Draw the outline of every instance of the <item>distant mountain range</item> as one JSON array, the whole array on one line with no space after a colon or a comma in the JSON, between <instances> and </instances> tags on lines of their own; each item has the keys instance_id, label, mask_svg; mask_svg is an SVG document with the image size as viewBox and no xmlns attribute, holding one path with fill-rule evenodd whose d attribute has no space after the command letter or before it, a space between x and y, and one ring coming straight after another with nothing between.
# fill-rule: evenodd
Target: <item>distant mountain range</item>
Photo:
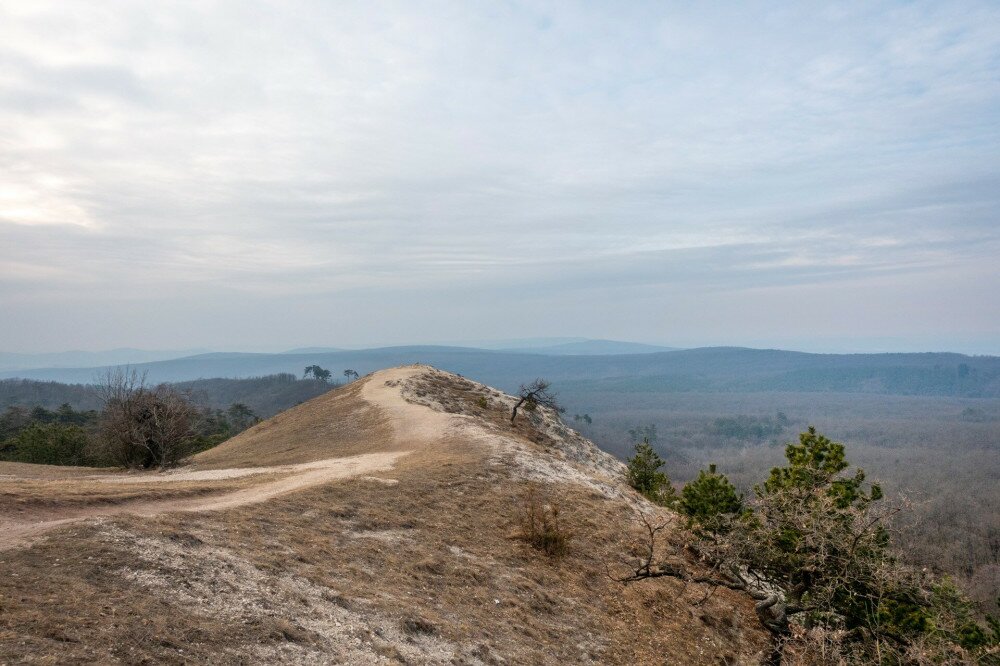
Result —
<instances>
[{"instance_id":1,"label":"distant mountain range","mask_svg":"<svg viewBox=\"0 0 1000 666\"><path fill-rule=\"evenodd\" d=\"M651 353L675 350L679 348L625 341L576 337L536 337L530 338L465 341L442 344L445 346L471 348L495 351L534 353L557 355L589 355Z\"/></svg>"},{"instance_id":2,"label":"distant mountain range","mask_svg":"<svg viewBox=\"0 0 1000 666\"><path fill-rule=\"evenodd\" d=\"M135 364L153 382L178 382L213 377L234 378L290 373L300 376L307 365L318 365L332 371L335 379L347 368L364 374L383 368L419 362L426 363L509 390L540 376L575 392L594 390L621 392L750 391L808 391L980 397L1000 397L1000 357L940 353L898 354L814 354L788 351L722 347L643 353L587 354L559 351L546 353L537 349L498 351L462 347L404 346L361 350L270 353L213 353ZM73 383L92 383L101 373L102 367L28 369L0 372L0 376Z\"/></svg>"},{"instance_id":3,"label":"distant mountain range","mask_svg":"<svg viewBox=\"0 0 1000 666\"><path fill-rule=\"evenodd\" d=\"M163 350L146 350L130 348L120 348L106 351L71 351L35 354L0 352L0 372L44 368L74 368L145 363L149 362L179 358L207 352L207 349Z\"/></svg>"},{"instance_id":4,"label":"distant mountain range","mask_svg":"<svg viewBox=\"0 0 1000 666\"><path fill-rule=\"evenodd\" d=\"M229 355L233 352L214 352L208 349L152 350L129 348L119 348L105 351L70 351L46 353L22 353L0 352L0 376L8 376L15 371L31 371L55 368L71 368L75 369L139 364L197 356L204 358ZM458 345L445 345L497 351L503 350L554 355L588 355L648 353L670 351L676 348L630 342L582 338L554 338L550 337L509 340L490 340ZM288 355L323 354L349 351L343 348L328 346L312 346L291 349L280 353Z\"/></svg>"},{"instance_id":5,"label":"distant mountain range","mask_svg":"<svg viewBox=\"0 0 1000 666\"><path fill-rule=\"evenodd\" d=\"M574 340L549 345L541 344L534 346L515 347L499 349L501 351L518 352L551 355L606 355L629 354L643 354L672 351L677 351L678 348L668 347L638 343L607 340Z\"/></svg>"},{"instance_id":6,"label":"distant mountain range","mask_svg":"<svg viewBox=\"0 0 1000 666\"><path fill-rule=\"evenodd\" d=\"M305 347L301 348L297 348L282 352L285 354L299 354L322 353L330 353L344 351L344 349L332 347Z\"/></svg>"}]
</instances>

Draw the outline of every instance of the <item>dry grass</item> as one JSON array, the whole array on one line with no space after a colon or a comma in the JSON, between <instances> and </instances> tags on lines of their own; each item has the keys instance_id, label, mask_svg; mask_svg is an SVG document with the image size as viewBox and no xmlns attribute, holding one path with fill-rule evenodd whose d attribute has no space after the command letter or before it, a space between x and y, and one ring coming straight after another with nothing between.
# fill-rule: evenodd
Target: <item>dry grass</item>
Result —
<instances>
[{"instance_id":1,"label":"dry grass","mask_svg":"<svg viewBox=\"0 0 1000 666\"><path fill-rule=\"evenodd\" d=\"M78 467L49 465L4 461L0 461L0 482L10 479L50 479L73 478L84 476L90 476L102 472L118 471L112 468Z\"/></svg>"},{"instance_id":2,"label":"dry grass","mask_svg":"<svg viewBox=\"0 0 1000 666\"><path fill-rule=\"evenodd\" d=\"M499 391L456 375L439 371L433 371L421 375L409 383L407 395L417 403L431 406L447 413L471 416L513 435L542 446L554 446L558 442L544 429L538 427L540 419L538 411L523 410L513 424L509 421L514 399Z\"/></svg>"},{"instance_id":3,"label":"dry grass","mask_svg":"<svg viewBox=\"0 0 1000 666\"><path fill-rule=\"evenodd\" d=\"M57 511L61 509L116 506L131 503L170 500L223 494L273 480L282 475L267 474L216 482L170 482L143 484L118 484L82 479L69 482L61 480L40 480L6 481L0 484L0 513L40 510Z\"/></svg>"},{"instance_id":4,"label":"dry grass","mask_svg":"<svg viewBox=\"0 0 1000 666\"><path fill-rule=\"evenodd\" d=\"M564 521L560 522L560 508L558 503L550 498L543 498L536 484L530 484L519 507L520 517L520 538L551 557L559 558L567 553L573 536L571 531L566 528Z\"/></svg>"},{"instance_id":5,"label":"dry grass","mask_svg":"<svg viewBox=\"0 0 1000 666\"><path fill-rule=\"evenodd\" d=\"M324 394L263 422L214 448L194 456L191 462L196 469L207 469L283 465L301 463L378 451L397 451L403 448L395 445L391 430L376 409L359 398L362 382L355 382L344 387Z\"/></svg>"},{"instance_id":6,"label":"dry grass","mask_svg":"<svg viewBox=\"0 0 1000 666\"><path fill-rule=\"evenodd\" d=\"M510 663L749 663L765 644L748 603L726 590L695 606L709 591L664 580L625 588L606 579L601 561L617 557L618 526L629 519L629 510L571 487L557 489L564 520L579 535L572 550L559 560L551 560L517 538L518 518L513 509L523 497L524 487L491 476L475 477L482 465L458 458L443 462L437 473L404 462L392 487L360 480L321 487L258 506L199 516L197 523L184 516L168 515L152 519L122 518L112 523L82 528L34 549L0 556L5 571L18 573L0 582L1 598L18 600L0 616L0 660L23 656L23 645L64 662L78 659L142 661L237 661L237 655L277 658L283 649L290 661L307 661L354 647L341 655L352 663L370 650L393 663L412 661L491 663L479 655L501 656ZM95 623L95 613L116 614L112 624Z\"/></svg>"},{"instance_id":7,"label":"dry grass","mask_svg":"<svg viewBox=\"0 0 1000 666\"><path fill-rule=\"evenodd\" d=\"M0 662L77 663L83 662L168 663L531 663L756 664L767 645L748 599L727 590L710 590L665 579L624 587L606 576L604 564L621 556L634 510L630 502L575 483L548 483L545 498L560 505L559 524L574 533L573 546L559 559L551 559L520 539L519 513L527 487L515 469L458 430L418 449L378 476L399 481L393 485L359 477L276 497L266 503L201 514L166 514L150 518L128 517L71 526L32 548L0 553ZM333 406L371 420L371 445L390 450L399 443L380 441L394 426L352 394ZM272 426L277 446L300 458L331 454L330 439L316 437L301 443ZM260 433L245 441L262 460L274 461L281 453L269 452ZM355 453L365 437L354 433L333 443ZM305 416L284 422L299 433L312 431ZM231 450L229 460L247 466L249 454ZM329 424L342 420L339 414L327 414ZM534 443L529 432L514 435ZM320 411L313 400L302 407ZM479 396L468 396L474 410Z\"/></svg>"}]
</instances>

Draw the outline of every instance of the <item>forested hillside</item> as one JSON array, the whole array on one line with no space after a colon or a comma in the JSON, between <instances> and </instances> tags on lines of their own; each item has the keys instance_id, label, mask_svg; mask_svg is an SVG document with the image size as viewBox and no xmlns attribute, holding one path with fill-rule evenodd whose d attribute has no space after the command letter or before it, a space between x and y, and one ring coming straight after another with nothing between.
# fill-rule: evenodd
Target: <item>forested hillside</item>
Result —
<instances>
[{"instance_id":1,"label":"forested hillside","mask_svg":"<svg viewBox=\"0 0 1000 666\"><path fill-rule=\"evenodd\" d=\"M275 375L237 379L227 379L221 378L180 382L173 386L179 390L189 394L193 402L200 406L215 409L224 409L235 403L245 404L262 418L267 418L283 410L322 394L339 384L310 379L300 379L289 373ZM80 410L100 409L101 401L92 384L65 384L49 381L44 382L19 379L0 380L0 409L16 406L32 408L38 406L48 409L55 409L65 404Z\"/></svg>"}]
</instances>

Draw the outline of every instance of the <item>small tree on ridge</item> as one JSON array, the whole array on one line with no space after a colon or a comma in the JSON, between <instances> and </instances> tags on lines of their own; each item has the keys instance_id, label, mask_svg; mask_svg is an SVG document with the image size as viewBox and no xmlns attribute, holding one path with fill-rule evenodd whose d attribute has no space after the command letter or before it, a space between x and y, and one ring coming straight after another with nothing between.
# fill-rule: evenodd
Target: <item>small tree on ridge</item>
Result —
<instances>
[{"instance_id":1,"label":"small tree on ridge","mask_svg":"<svg viewBox=\"0 0 1000 666\"><path fill-rule=\"evenodd\" d=\"M664 506L672 506L676 501L676 493L667 475L659 470L665 463L652 447L649 440L644 438L642 442L635 444L635 455L627 460L627 481L629 485L652 502Z\"/></svg>"},{"instance_id":2,"label":"small tree on ridge","mask_svg":"<svg viewBox=\"0 0 1000 666\"><path fill-rule=\"evenodd\" d=\"M550 391L550 383L540 378L527 385L521 385L518 394L518 402L513 406L510 422L514 423L519 409L523 407L526 411L534 411L539 406L547 407L557 412L564 411L557 401L555 394Z\"/></svg>"}]
</instances>

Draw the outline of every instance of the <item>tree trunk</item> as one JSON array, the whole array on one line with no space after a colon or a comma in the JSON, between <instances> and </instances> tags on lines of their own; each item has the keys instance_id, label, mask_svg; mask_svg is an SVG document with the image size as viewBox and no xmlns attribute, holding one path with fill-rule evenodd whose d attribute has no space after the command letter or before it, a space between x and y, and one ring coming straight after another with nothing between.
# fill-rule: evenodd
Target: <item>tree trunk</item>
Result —
<instances>
[{"instance_id":1,"label":"tree trunk","mask_svg":"<svg viewBox=\"0 0 1000 666\"><path fill-rule=\"evenodd\" d=\"M510 421L513 426L519 408L525 403L528 398L522 397L516 404L513 408L512 415Z\"/></svg>"}]
</instances>

